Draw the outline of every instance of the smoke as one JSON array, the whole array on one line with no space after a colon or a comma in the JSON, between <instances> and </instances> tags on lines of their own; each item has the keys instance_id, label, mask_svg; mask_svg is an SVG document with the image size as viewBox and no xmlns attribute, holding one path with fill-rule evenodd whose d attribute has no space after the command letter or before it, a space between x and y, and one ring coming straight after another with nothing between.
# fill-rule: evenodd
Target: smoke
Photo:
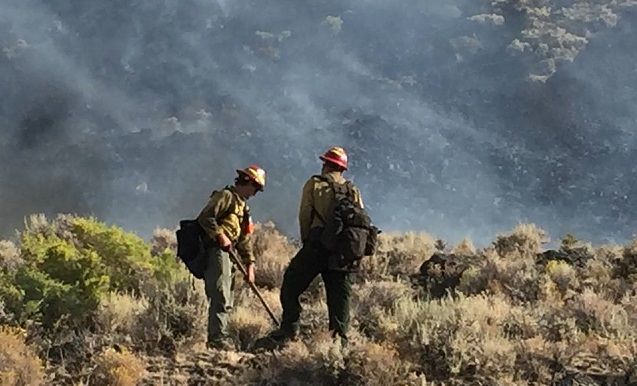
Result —
<instances>
[{"instance_id":1,"label":"smoke","mask_svg":"<svg viewBox=\"0 0 637 386\"><path fill-rule=\"evenodd\" d=\"M96 2L0 0L0 82L4 91L0 104L0 200L1 234L10 234L28 214L70 212L89 214L149 236L155 226L173 227L180 219L197 215L211 191L232 182L234 170L256 162L268 170L267 190L250 201L256 220L274 220L287 235L297 235L297 209L302 183L321 168L317 156L331 145L345 146L352 160L348 176L361 188L365 203L377 224L386 231L422 230L454 242L468 236L480 246L520 222L533 221L557 238L570 231L593 242L630 239L634 216L632 166L635 87L634 50L591 43L573 62L565 64L545 83L528 82L527 75L534 68L525 57L510 54L509 44L521 34L515 14L485 16L476 2L432 0L396 2L380 0L300 3L286 0L269 2L188 0ZM630 29L637 20L630 12L615 28L601 33L597 41L633 42ZM601 64L615 58L623 64L616 71Z\"/></svg>"}]
</instances>

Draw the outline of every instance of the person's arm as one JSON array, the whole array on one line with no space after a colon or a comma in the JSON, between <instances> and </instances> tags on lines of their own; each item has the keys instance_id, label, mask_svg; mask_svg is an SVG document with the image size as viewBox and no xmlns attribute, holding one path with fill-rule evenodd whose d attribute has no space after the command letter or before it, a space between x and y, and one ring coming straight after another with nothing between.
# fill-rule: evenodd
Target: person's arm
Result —
<instances>
[{"instance_id":1,"label":"person's arm","mask_svg":"<svg viewBox=\"0 0 637 386\"><path fill-rule=\"evenodd\" d=\"M253 250L252 241L252 235L242 230L238 240L235 248L241 258L242 258L244 265L252 264L255 262L255 258Z\"/></svg>"},{"instance_id":2,"label":"person's arm","mask_svg":"<svg viewBox=\"0 0 637 386\"><path fill-rule=\"evenodd\" d=\"M358 187L354 187L354 203L358 205L359 205L360 208L364 208L364 204L363 202L362 195Z\"/></svg>"},{"instance_id":3,"label":"person's arm","mask_svg":"<svg viewBox=\"0 0 637 386\"><path fill-rule=\"evenodd\" d=\"M302 191L302 194L300 202L299 213L299 222L301 242L305 242L307 236L308 236L313 218L312 217L314 205L313 198L314 181L311 179L304 184Z\"/></svg>"},{"instance_id":4,"label":"person's arm","mask_svg":"<svg viewBox=\"0 0 637 386\"><path fill-rule=\"evenodd\" d=\"M224 213L229 209L232 202L232 193L224 189L224 190L213 192L207 204L196 219L209 237L214 240L217 240L220 235L224 233L222 227L218 224L217 219L220 215Z\"/></svg>"},{"instance_id":5,"label":"person's arm","mask_svg":"<svg viewBox=\"0 0 637 386\"><path fill-rule=\"evenodd\" d=\"M244 212L242 224L240 224L240 234L235 248L239 255L246 269L246 273L245 280L253 283L255 279L254 269L255 257L253 250L252 238L253 226L251 215L248 207L247 206Z\"/></svg>"}]
</instances>

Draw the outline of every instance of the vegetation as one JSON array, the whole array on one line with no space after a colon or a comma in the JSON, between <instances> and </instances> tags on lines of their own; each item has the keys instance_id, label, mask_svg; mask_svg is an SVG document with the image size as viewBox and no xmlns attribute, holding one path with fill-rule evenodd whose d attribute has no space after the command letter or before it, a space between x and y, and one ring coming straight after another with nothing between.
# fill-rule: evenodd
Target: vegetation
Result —
<instances>
[{"instance_id":1,"label":"vegetation","mask_svg":"<svg viewBox=\"0 0 637 386\"><path fill-rule=\"evenodd\" d=\"M544 231L531 224L522 224L507 234L498 235L491 246L478 250L467 239L452 247L426 234L382 234L379 253L365 262L354 287L352 342L345 348L328 336L323 284L317 279L304 298L303 336L276 353L252 352L250 344L272 328L270 319L248 287L240 284L230 326L237 351L225 352L204 349L206 304L201 281L193 280L174 255L175 241L172 230L157 229L152 241L146 242L131 233L91 218L63 215L51 220L36 214L27 220L17 242L2 241L0 300L0 380L2 385L137 385L146 384L185 385L205 381L219 384L270 385L372 385L549 384L555 380L580 378L599 382L630 378L636 362L635 276L633 260L637 244L593 247L570 234L563 237L558 251L541 251L548 238ZM283 269L298 246L279 233L272 223L258 225L256 240L258 285L269 304L279 313L278 293ZM433 282L446 285L444 293L431 291ZM444 279L458 274L457 284Z\"/></svg>"},{"instance_id":2,"label":"vegetation","mask_svg":"<svg viewBox=\"0 0 637 386\"><path fill-rule=\"evenodd\" d=\"M637 210L629 177L634 163L621 129L633 116L622 110L634 95L634 50L635 0L541 0L431 1L421 14L403 3L313 2L311 12L303 3L272 2L272 12L261 13L261 2L237 3L229 16L224 2L201 7L124 1L115 8L92 2L54 2L32 14L11 3L0 17L0 75L7 91L0 122L11 134L2 134L0 156L3 211L2 232L10 228L26 203L34 206L103 211L114 206L130 221L159 215L147 213L150 191L165 193L153 203L167 219L182 211L171 202L199 202L202 190L226 177L209 173L233 151L270 161L271 169L289 178L279 194L264 198L270 218L289 211L289 202L280 198L296 192L308 154L334 132L353 147L352 168L363 181L379 187L369 194L370 208L382 201L385 188L411 186L428 196L427 206L445 208L445 219L474 215L460 203L476 201L474 187L488 179L475 171L472 146L485 146L483 159L502 181L503 208L560 202L554 211L600 218L597 228L630 229ZM303 297L303 337L276 353L250 352L252 342L273 327L261 305L240 279L230 325L235 352L205 350L206 301L202 282L192 278L175 256L174 230L156 229L151 241L91 217L32 215L13 240L0 240L0 386L63 385L184 385L210 383L250 385L462 385L471 384L546 385L555 383L630 384L635 370L637 327L637 243L595 246L577 239L578 229L562 238L558 251L542 251L549 235L532 224L522 224L479 250L467 239L452 247L426 233L382 233L378 255L364 262L354 288L352 340L346 348L328 337L324 286L318 278ZM279 291L285 266L298 247L271 223L259 224L255 239L257 286L276 313L280 313ZM454 113L505 142L476 141L446 122L401 116L412 94L420 105ZM163 128L130 132L128 118L155 113L162 107ZM405 107L395 117L355 103L375 97ZM422 159L423 140L434 132L433 126L451 146L430 147ZM333 126L293 133L303 141L294 142L289 130L321 124L323 111ZM419 15L400 24L377 18L390 10L401 16ZM459 12L447 20L431 10L441 2ZM579 66L570 64L597 40L599 44ZM316 95L289 87L300 79L311 82L299 89L319 89ZM396 142L402 135L421 130L424 136ZM99 196L115 186L124 190L119 194ZM627 27L606 35L624 19ZM462 170L457 180L448 180L452 170ZM392 143L385 135L389 131L400 133ZM306 99L313 102L284 115ZM207 154L195 161L182 154ZM105 88L103 99L90 94ZM156 123L156 115L138 119ZM183 185L198 187L184 193Z\"/></svg>"},{"instance_id":3,"label":"vegetation","mask_svg":"<svg viewBox=\"0 0 637 386\"><path fill-rule=\"evenodd\" d=\"M562 62L572 62L580 52L597 33L616 26L622 12L637 5L636 0L600 1L577 0L566 2L558 0L493 0L482 8L488 12L470 16L470 20L497 26L505 24L510 18L519 31L508 45L510 53L527 55L533 64L529 76L530 80L544 82L556 73L558 64Z\"/></svg>"}]
</instances>

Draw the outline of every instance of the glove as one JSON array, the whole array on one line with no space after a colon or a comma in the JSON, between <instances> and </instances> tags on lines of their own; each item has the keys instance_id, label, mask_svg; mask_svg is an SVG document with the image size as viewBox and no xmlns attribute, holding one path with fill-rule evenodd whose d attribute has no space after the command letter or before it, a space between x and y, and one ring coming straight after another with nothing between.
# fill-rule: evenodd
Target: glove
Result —
<instances>
[{"instance_id":1,"label":"glove","mask_svg":"<svg viewBox=\"0 0 637 386\"><path fill-rule=\"evenodd\" d=\"M232 244L230 240L225 234L226 233L220 233L217 237L217 241L221 249L228 251L230 248Z\"/></svg>"},{"instance_id":2,"label":"glove","mask_svg":"<svg viewBox=\"0 0 637 386\"><path fill-rule=\"evenodd\" d=\"M254 264L252 263L248 263L246 266L247 275L245 277L245 281L250 283L254 283L255 277L254 268Z\"/></svg>"}]
</instances>

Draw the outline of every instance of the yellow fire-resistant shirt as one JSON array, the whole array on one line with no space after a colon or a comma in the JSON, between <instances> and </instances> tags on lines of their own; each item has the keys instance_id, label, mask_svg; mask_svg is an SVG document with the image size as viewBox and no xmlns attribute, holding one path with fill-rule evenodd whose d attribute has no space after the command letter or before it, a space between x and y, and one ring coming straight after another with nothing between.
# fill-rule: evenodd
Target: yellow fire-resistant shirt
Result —
<instances>
[{"instance_id":1,"label":"yellow fire-resistant shirt","mask_svg":"<svg viewBox=\"0 0 637 386\"><path fill-rule=\"evenodd\" d=\"M313 175L304 185L300 202L299 217L300 232L301 240L305 241L311 229L318 226L323 226L323 219L328 217L331 204L334 200L334 195L330 187L329 183L320 179ZM333 178L336 183L345 183L346 179L338 172L332 172L323 175ZM360 190L356 187L353 188L354 198L354 202L362 207L364 206Z\"/></svg>"},{"instance_id":2,"label":"yellow fire-resistant shirt","mask_svg":"<svg viewBox=\"0 0 637 386\"><path fill-rule=\"evenodd\" d=\"M219 191L213 191L210 196L209 201L198 216L197 220L211 239L216 240L218 235L223 233L230 239L238 253L244 261L246 263L255 261L252 247L251 236L246 229L242 229L242 224L251 220L243 218L248 208L246 201L237 194L233 186L229 186ZM222 216L227 213L225 217Z\"/></svg>"}]
</instances>

